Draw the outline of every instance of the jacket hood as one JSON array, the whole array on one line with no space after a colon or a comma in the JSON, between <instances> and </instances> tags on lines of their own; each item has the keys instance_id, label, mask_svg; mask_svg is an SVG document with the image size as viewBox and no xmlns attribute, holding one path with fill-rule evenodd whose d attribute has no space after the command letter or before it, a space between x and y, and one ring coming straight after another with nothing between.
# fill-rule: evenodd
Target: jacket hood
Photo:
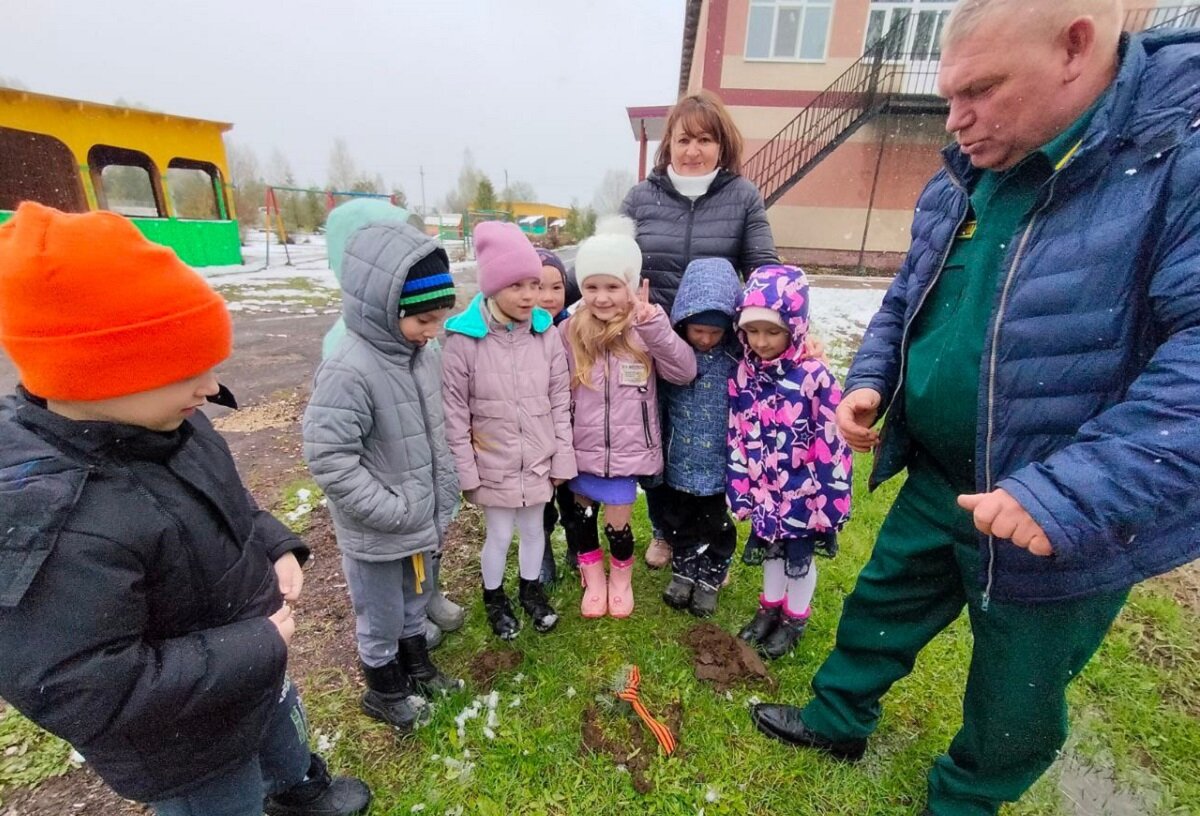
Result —
<instances>
[{"instance_id":1,"label":"jacket hood","mask_svg":"<svg viewBox=\"0 0 1200 816\"><path fill-rule=\"evenodd\" d=\"M1200 84L1194 79L1200 71L1200 29L1191 28L1123 34L1119 46L1119 65L1116 78L1106 91L1107 96L1093 117L1079 150L1064 170L1065 186L1075 184L1106 166L1113 148L1120 142L1130 141L1143 147L1150 156L1168 150L1194 130L1200 103ZM978 172L954 142L943 149L943 158L948 171L964 187L968 187Z\"/></svg>"},{"instance_id":2,"label":"jacket hood","mask_svg":"<svg viewBox=\"0 0 1200 816\"><path fill-rule=\"evenodd\" d=\"M381 199L354 199L336 207L329 213L325 226L327 251L330 267L339 283L342 279L342 268L346 245L354 232L368 224L381 222L406 223L410 216L408 211Z\"/></svg>"},{"instance_id":3,"label":"jacket hood","mask_svg":"<svg viewBox=\"0 0 1200 816\"><path fill-rule=\"evenodd\" d=\"M735 321L746 307L760 307L778 312L791 333L790 344L780 357L768 362L777 363L789 368L799 363L802 358L809 325L809 289L804 271L798 267L779 264L761 266L750 276L735 315ZM756 367L763 367L763 362L750 348L744 330L737 328L737 335L743 346L747 362Z\"/></svg>"},{"instance_id":4,"label":"jacket hood","mask_svg":"<svg viewBox=\"0 0 1200 816\"><path fill-rule=\"evenodd\" d=\"M486 300L482 293L477 293L468 306L463 312L447 320L445 327L447 333L457 333L476 339L481 339L486 336L493 326L494 322L486 312ZM542 334L553 325L553 318L549 313L539 307L535 307L529 322L531 330L534 334Z\"/></svg>"},{"instance_id":5,"label":"jacket hood","mask_svg":"<svg viewBox=\"0 0 1200 816\"><path fill-rule=\"evenodd\" d=\"M410 353L417 347L402 336L399 328L398 308L404 283L411 268L419 261L434 253L439 253L448 267L449 263L445 253L433 239L407 224L389 222L369 224L354 231L347 244L342 264L343 316L348 330L357 334L385 353Z\"/></svg>"},{"instance_id":6,"label":"jacket hood","mask_svg":"<svg viewBox=\"0 0 1200 816\"><path fill-rule=\"evenodd\" d=\"M670 314L672 325L677 329L689 318L706 311L718 311L733 319L741 290L741 283L731 263L725 259L707 258L692 261L688 266L682 279Z\"/></svg>"}]
</instances>

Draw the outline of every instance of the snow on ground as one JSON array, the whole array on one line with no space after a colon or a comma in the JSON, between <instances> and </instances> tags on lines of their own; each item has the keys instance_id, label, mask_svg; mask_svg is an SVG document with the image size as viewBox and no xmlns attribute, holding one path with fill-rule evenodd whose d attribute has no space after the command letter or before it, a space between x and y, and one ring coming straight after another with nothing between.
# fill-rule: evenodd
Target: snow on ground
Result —
<instances>
[{"instance_id":1,"label":"snow on ground","mask_svg":"<svg viewBox=\"0 0 1200 816\"><path fill-rule=\"evenodd\" d=\"M861 338L870 320L879 309L885 291L878 281L863 281L843 285L839 279L838 285L830 285L817 278L810 285L810 327L822 337L852 339L856 345Z\"/></svg>"},{"instance_id":2,"label":"snow on ground","mask_svg":"<svg viewBox=\"0 0 1200 816\"><path fill-rule=\"evenodd\" d=\"M244 261L241 265L199 268L200 272L225 296L234 311L306 314L335 313L339 310L339 286L329 266L325 236L301 236L286 249L272 238L268 254L265 233L251 231L248 243L242 250ZM842 358L855 348L882 299L886 283L875 279L813 277L811 281L811 327L830 347L831 357ZM452 275L471 278L475 268L475 260L459 260L451 263ZM462 256L461 246L446 246L451 258ZM574 247L569 247L563 256L573 256Z\"/></svg>"}]
</instances>

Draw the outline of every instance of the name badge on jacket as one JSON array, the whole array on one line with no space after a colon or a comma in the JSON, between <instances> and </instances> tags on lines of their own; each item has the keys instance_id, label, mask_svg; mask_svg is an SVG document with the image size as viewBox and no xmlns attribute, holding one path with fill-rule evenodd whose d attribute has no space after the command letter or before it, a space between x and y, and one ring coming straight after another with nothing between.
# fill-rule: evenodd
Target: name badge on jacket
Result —
<instances>
[{"instance_id":1,"label":"name badge on jacket","mask_svg":"<svg viewBox=\"0 0 1200 816\"><path fill-rule=\"evenodd\" d=\"M649 369L646 365L636 362L621 362L619 365L619 386L643 387L648 384L649 376Z\"/></svg>"}]
</instances>

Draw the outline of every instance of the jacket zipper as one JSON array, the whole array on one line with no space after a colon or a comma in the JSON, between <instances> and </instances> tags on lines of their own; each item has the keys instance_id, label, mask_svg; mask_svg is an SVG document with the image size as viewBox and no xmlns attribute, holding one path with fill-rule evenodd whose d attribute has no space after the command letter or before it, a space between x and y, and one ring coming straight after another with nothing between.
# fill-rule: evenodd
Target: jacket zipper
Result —
<instances>
[{"instance_id":1,"label":"jacket zipper","mask_svg":"<svg viewBox=\"0 0 1200 816\"><path fill-rule=\"evenodd\" d=\"M610 354L606 350L605 357L605 368L604 372L605 380L605 408L604 425L605 447L605 478L610 477L611 461L610 411Z\"/></svg>"},{"instance_id":2,"label":"jacket zipper","mask_svg":"<svg viewBox=\"0 0 1200 816\"><path fill-rule=\"evenodd\" d=\"M691 262L691 245L694 220L694 216L696 209L696 199L691 199L685 238L684 269Z\"/></svg>"},{"instance_id":3,"label":"jacket zipper","mask_svg":"<svg viewBox=\"0 0 1200 816\"><path fill-rule=\"evenodd\" d=\"M912 324L920 312L927 298L938 282L954 246L954 239L952 239L942 256L935 274L922 293L916 308L904 324L901 341L899 377L888 405L888 411L899 396L904 383L908 336ZM967 207L958 220L953 235L957 237L970 212L969 194L952 174L948 174L948 178L955 187L968 196ZM873 462L869 480L873 482L881 460L876 456ZM881 444L877 450L883 448Z\"/></svg>"},{"instance_id":4,"label":"jacket zipper","mask_svg":"<svg viewBox=\"0 0 1200 816\"><path fill-rule=\"evenodd\" d=\"M432 488L434 503L434 510L433 525L438 537L439 545L442 541L442 533L438 520L440 516L440 507L438 469L438 459L433 435L430 430L429 416L427 412L426 402L416 375L416 361L423 347L416 347L409 362L409 366L421 411L428 446L430 450L431 462Z\"/></svg>"},{"instance_id":5,"label":"jacket zipper","mask_svg":"<svg viewBox=\"0 0 1200 816\"><path fill-rule=\"evenodd\" d=\"M517 410L517 417L518 435L521 457L521 466L518 478L520 483L521 499L521 507L527 506L524 476L526 460L523 429L521 419L520 401L518 397L516 406ZM513 377L514 395L518 392L518 372L516 367L513 331L510 330L507 334L509 345L510 366Z\"/></svg>"},{"instance_id":6,"label":"jacket zipper","mask_svg":"<svg viewBox=\"0 0 1200 816\"><path fill-rule=\"evenodd\" d=\"M1034 213L1023 234L1007 274L992 327L991 352L989 361L988 378L987 422L985 438L985 492L991 492L993 488L992 463L992 447L994 427L995 379L998 355L997 346L1002 318L1016 271L1038 218L1051 201L1057 176L1057 172L1051 179L1045 202ZM994 579L995 557L995 536L988 535L988 560L986 585L981 600L981 609L988 612Z\"/></svg>"},{"instance_id":7,"label":"jacket zipper","mask_svg":"<svg viewBox=\"0 0 1200 816\"><path fill-rule=\"evenodd\" d=\"M643 423L646 445L648 449L653 448L653 442L651 436L649 419L648 406L647 402L642 401L641 406Z\"/></svg>"}]
</instances>

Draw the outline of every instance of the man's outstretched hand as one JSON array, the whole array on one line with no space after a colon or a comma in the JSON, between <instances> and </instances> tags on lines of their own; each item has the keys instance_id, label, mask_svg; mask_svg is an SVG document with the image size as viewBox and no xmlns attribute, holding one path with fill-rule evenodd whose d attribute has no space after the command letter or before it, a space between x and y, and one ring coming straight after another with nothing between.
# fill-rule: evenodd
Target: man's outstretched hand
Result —
<instances>
[{"instance_id":1,"label":"man's outstretched hand","mask_svg":"<svg viewBox=\"0 0 1200 816\"><path fill-rule=\"evenodd\" d=\"M1011 539L1014 544L1038 556L1053 556L1053 549L1044 531L1016 499L1002 489L997 489L989 493L960 495L957 500L960 507L973 514L975 527L982 533L1000 538Z\"/></svg>"}]
</instances>

